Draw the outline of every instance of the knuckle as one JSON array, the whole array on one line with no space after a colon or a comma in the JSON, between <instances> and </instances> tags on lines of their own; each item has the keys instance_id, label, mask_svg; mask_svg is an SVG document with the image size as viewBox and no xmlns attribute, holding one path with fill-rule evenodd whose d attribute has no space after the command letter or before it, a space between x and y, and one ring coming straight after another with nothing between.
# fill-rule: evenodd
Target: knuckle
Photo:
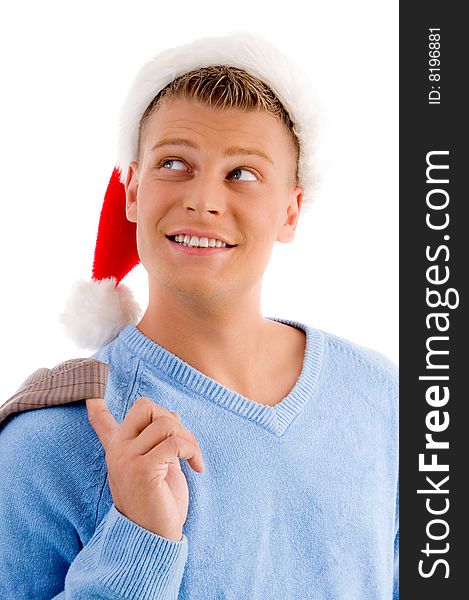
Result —
<instances>
[{"instance_id":1,"label":"knuckle","mask_svg":"<svg viewBox=\"0 0 469 600\"><path fill-rule=\"evenodd\" d=\"M160 416L159 415L158 420L162 421L169 426L174 427L176 426L176 424L174 420L174 418L169 415L165 414L164 414Z\"/></svg>"},{"instance_id":2,"label":"knuckle","mask_svg":"<svg viewBox=\"0 0 469 600\"><path fill-rule=\"evenodd\" d=\"M193 432L186 428L180 426L179 430L183 435L184 438L189 441L196 446L199 446L198 441L196 437Z\"/></svg>"},{"instance_id":3,"label":"knuckle","mask_svg":"<svg viewBox=\"0 0 469 600\"><path fill-rule=\"evenodd\" d=\"M180 415L175 411L170 411L170 412L174 417L177 421L180 426L181 422Z\"/></svg>"},{"instance_id":4,"label":"knuckle","mask_svg":"<svg viewBox=\"0 0 469 600\"><path fill-rule=\"evenodd\" d=\"M179 425L175 423L174 419L168 415L160 415L157 419L158 423L158 427L164 428L166 432L170 431L174 432L180 429Z\"/></svg>"},{"instance_id":5,"label":"knuckle","mask_svg":"<svg viewBox=\"0 0 469 600\"><path fill-rule=\"evenodd\" d=\"M162 425L163 435L167 438L176 436L181 437L179 434L180 430L180 427L176 425L174 421L170 418L166 417L160 417L158 420L159 422L164 421Z\"/></svg>"},{"instance_id":6,"label":"knuckle","mask_svg":"<svg viewBox=\"0 0 469 600\"><path fill-rule=\"evenodd\" d=\"M183 438L179 435L176 432L169 437L167 438L167 442L171 449L174 451L181 447L182 441L183 443Z\"/></svg>"}]
</instances>

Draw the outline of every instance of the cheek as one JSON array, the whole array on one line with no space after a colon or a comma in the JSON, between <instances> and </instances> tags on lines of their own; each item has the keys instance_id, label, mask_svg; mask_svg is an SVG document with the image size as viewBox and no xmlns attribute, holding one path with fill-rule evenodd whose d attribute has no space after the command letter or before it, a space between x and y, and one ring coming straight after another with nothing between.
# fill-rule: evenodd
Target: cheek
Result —
<instances>
[{"instance_id":1,"label":"cheek","mask_svg":"<svg viewBox=\"0 0 469 600\"><path fill-rule=\"evenodd\" d=\"M254 230L253 228L248 236L249 244L248 250L249 260L256 264L256 270L264 271L270 258L276 237L276 228L273 217L264 213L260 219L261 225L258 225Z\"/></svg>"},{"instance_id":2,"label":"cheek","mask_svg":"<svg viewBox=\"0 0 469 600\"><path fill-rule=\"evenodd\" d=\"M250 211L249 216L250 226L253 232L254 237L259 245L265 246L269 244L273 244L278 234L280 218L278 210L270 203L269 205L268 201L256 204L254 209Z\"/></svg>"},{"instance_id":3,"label":"cheek","mask_svg":"<svg viewBox=\"0 0 469 600\"><path fill-rule=\"evenodd\" d=\"M138 209L138 220L142 226L147 226L155 223L164 213L167 209L170 203L170 197L168 191L163 190L161 185L147 185L140 186L137 199Z\"/></svg>"}]
</instances>

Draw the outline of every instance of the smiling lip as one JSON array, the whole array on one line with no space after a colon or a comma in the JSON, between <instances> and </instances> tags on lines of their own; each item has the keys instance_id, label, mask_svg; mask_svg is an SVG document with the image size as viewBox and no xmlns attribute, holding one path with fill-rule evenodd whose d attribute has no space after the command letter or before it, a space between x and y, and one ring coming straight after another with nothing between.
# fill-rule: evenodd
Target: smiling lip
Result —
<instances>
[{"instance_id":1,"label":"smiling lip","mask_svg":"<svg viewBox=\"0 0 469 600\"><path fill-rule=\"evenodd\" d=\"M172 231L165 236L173 236L181 234L186 234L196 236L200 238L203 237L218 239L222 241L231 246L235 245L230 242L227 238L220 234L214 232L208 231L199 231L194 229L188 228L184 229L183 228Z\"/></svg>"},{"instance_id":2,"label":"smiling lip","mask_svg":"<svg viewBox=\"0 0 469 600\"><path fill-rule=\"evenodd\" d=\"M207 247L189 246L185 246L180 243L170 240L172 239L167 238L167 240L170 245L175 251L190 255L201 256L206 256L230 251L234 246L218 247Z\"/></svg>"}]
</instances>

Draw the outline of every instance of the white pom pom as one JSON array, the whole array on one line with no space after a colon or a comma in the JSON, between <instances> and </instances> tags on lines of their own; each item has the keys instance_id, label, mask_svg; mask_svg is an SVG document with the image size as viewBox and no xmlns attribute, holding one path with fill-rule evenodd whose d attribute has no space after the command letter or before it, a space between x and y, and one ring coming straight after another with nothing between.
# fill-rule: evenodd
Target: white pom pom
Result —
<instances>
[{"instance_id":1,"label":"white pom pom","mask_svg":"<svg viewBox=\"0 0 469 600\"><path fill-rule=\"evenodd\" d=\"M127 286L121 284L116 287L116 279L112 277L107 279L87 281L83 280L76 282L69 298L66 303L64 311L59 317L60 322L64 325L66 335L73 340L78 347L96 350L107 344L128 324L137 324L142 312L131 291Z\"/></svg>"}]
</instances>

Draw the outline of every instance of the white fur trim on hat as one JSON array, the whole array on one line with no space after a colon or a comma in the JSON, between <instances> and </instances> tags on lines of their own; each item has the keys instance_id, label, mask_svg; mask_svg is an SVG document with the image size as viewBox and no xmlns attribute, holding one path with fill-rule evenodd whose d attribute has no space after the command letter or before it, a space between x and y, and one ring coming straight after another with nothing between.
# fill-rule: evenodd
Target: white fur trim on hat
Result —
<instances>
[{"instance_id":1,"label":"white fur trim on hat","mask_svg":"<svg viewBox=\"0 0 469 600\"><path fill-rule=\"evenodd\" d=\"M153 98L174 79L197 68L211 65L222 64L243 69L267 84L277 96L289 114L294 124L294 130L300 142L299 183L304 188L303 205L308 204L312 198L315 176L313 164L316 102L310 89L307 75L293 62L263 37L246 32L238 32L223 36L202 38L178 47L165 50L143 65L133 82L121 110L119 128L117 163L122 183L124 183L130 163L137 158L138 133L140 119Z\"/></svg>"},{"instance_id":2,"label":"white fur trim on hat","mask_svg":"<svg viewBox=\"0 0 469 600\"><path fill-rule=\"evenodd\" d=\"M122 284L116 286L116 279L112 277L106 279L89 281L81 280L75 283L71 294L66 303L64 311L59 318L64 327L66 335L70 338L81 348L96 349L100 348L117 336L121 329L130 324L137 324L142 312L130 288Z\"/></svg>"}]
</instances>

